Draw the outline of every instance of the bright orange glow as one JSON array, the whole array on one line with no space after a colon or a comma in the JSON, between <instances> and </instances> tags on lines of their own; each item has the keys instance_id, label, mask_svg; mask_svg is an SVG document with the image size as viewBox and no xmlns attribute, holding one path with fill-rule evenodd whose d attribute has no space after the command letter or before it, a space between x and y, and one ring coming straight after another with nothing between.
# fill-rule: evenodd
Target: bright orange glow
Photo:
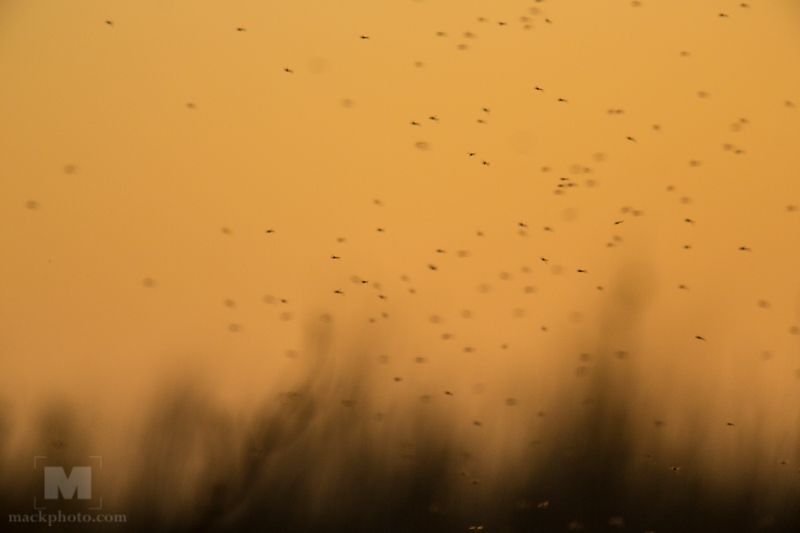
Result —
<instances>
[{"instance_id":1,"label":"bright orange glow","mask_svg":"<svg viewBox=\"0 0 800 533\"><path fill-rule=\"evenodd\" d=\"M308 516L325 517L342 480L364 456L365 479L391 479L423 446L448 449L441 476L469 513L433 493L424 505L450 517L500 525L492 494L520 500L525 518L547 509L586 524L536 480L581 478L579 458L590 455L633 488L647 482L691 500L689 483L702 483L705 497L739 508L740 492L750 485L766 492L736 526L768 523L781 532L800 524L797 510L780 507L800 493L800 28L800 8L792 2L470 1L103 1L10 0L0 4L0 407L0 457L11 480L29 479L32 457L49 455L78 465L84 454L105 456L105 502L128 515L131 526L161 500L164 528L198 515L199 493L241 466L237 454L261 432L275 412L281 464L309 465ZM637 526L663 531L699 521L670 522L655 511L642 511ZM27 512L30 490L0 483L15 512ZM601 467L585 490L618 494ZM622 503L601 522L621 527ZM225 438L206 450L208 434Z\"/></svg>"}]
</instances>

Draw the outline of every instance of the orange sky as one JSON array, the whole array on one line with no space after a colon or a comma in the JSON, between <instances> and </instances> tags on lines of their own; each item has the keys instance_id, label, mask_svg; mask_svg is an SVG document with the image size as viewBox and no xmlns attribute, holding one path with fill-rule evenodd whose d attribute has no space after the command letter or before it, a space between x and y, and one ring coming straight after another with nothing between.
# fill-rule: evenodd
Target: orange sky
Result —
<instances>
[{"instance_id":1,"label":"orange sky","mask_svg":"<svg viewBox=\"0 0 800 533\"><path fill-rule=\"evenodd\" d=\"M687 416L700 404L707 419L766 420L757 448L784 455L798 442L798 337L789 328L800 327L800 206L800 139L800 8L792 1L669 1L529 1L263 1L0 1L0 384L22 421L55 393L107 414L141 412L141 402L172 377L195 372L220 396L240 408L257 397L288 390L314 360L306 327L324 312L331 315L332 352L346 382L363 356L368 394L378 411L452 388L459 417L498 416L510 396L519 399L519 413L551 409L573 385L580 352L613 366L617 350L630 351L629 370L610 378L631 389L642 418ZM489 458L514 430L514 421L499 416L497 432L482 443ZM723 445L713 433L707 449Z\"/></svg>"}]
</instances>

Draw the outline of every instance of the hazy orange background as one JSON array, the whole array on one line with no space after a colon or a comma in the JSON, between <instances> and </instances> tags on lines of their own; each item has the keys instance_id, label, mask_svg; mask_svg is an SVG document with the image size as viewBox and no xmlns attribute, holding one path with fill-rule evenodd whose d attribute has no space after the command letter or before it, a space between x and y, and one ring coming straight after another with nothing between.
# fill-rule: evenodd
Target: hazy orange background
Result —
<instances>
[{"instance_id":1,"label":"hazy orange background","mask_svg":"<svg viewBox=\"0 0 800 533\"><path fill-rule=\"evenodd\" d=\"M513 450L520 421L575 396L566 417L587 394L575 372L582 352L607 365L644 424L693 416L718 427L702 444L710 456L724 444L725 421L760 427L752 445L771 457L797 457L800 411L798 336L789 330L800 325L800 208L800 149L800 5L795 2L670 1L538 2L496 1L294 2L100 1L65 2L8 0L0 3L0 382L21 429L43 405L62 394L85 408L122 443L156 390L187 372L237 409L292 388L314 362L305 324L330 313L331 353L345 383L364 360L371 411L403 410L427 393L454 406L453 417L488 459L504 446ZM494 419L485 437L470 437L475 419ZM693 430L679 425L664 439L676 443ZM562 176L577 185L554 195ZM631 354L624 362L612 357L620 349ZM518 399L513 413L505 399Z\"/></svg>"}]
</instances>

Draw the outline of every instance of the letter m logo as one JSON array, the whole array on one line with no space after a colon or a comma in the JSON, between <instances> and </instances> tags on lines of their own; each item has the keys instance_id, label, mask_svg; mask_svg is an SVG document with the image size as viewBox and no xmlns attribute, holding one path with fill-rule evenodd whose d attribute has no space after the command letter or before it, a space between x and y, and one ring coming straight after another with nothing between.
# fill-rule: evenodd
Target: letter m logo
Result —
<instances>
[{"instance_id":1,"label":"letter m logo","mask_svg":"<svg viewBox=\"0 0 800 533\"><path fill-rule=\"evenodd\" d=\"M44 467L45 499L58 499L58 495L59 489L64 499L72 499L77 489L77 499L91 499L91 467L85 466L77 467L75 466L68 477L63 467Z\"/></svg>"}]
</instances>

